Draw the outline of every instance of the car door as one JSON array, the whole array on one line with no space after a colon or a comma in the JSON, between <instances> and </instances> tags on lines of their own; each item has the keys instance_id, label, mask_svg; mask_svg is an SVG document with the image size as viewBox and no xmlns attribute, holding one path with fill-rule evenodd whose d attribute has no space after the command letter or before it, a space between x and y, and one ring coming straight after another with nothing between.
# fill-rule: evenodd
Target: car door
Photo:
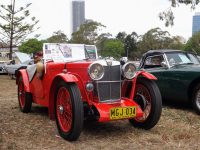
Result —
<instances>
[{"instance_id":1,"label":"car door","mask_svg":"<svg viewBox=\"0 0 200 150\"><path fill-rule=\"evenodd\" d=\"M186 101L188 97L188 91L187 93L188 86L188 82L185 77L187 73L180 67L175 66L173 67L172 67L163 72L163 74L162 74L165 86L165 90L167 91L163 91L168 95L165 95L166 99L173 100L177 100Z\"/></svg>"},{"instance_id":2,"label":"car door","mask_svg":"<svg viewBox=\"0 0 200 150\"><path fill-rule=\"evenodd\" d=\"M156 76L158 80L156 82L160 90L162 97L162 98L167 99L171 98L172 92L173 94L173 88L172 90L171 84L173 80L173 76L172 78L170 75L172 71L171 68L169 68L166 66L167 62L163 54L159 54L157 55L149 56L144 60L142 66L141 64L141 68L145 69L146 71L151 73Z\"/></svg>"},{"instance_id":3,"label":"car door","mask_svg":"<svg viewBox=\"0 0 200 150\"><path fill-rule=\"evenodd\" d=\"M182 68L183 67L175 66L171 67L167 66L167 62L166 58L163 53L162 55L156 55L147 57L144 61L143 68L147 71L151 73L156 76L158 80L156 81L161 93L162 97L163 98L167 100L179 100L183 101L187 100L188 96L187 95L187 89L188 89L187 85L188 85L185 77L186 73ZM160 62L158 61L160 58Z\"/></svg>"},{"instance_id":4,"label":"car door","mask_svg":"<svg viewBox=\"0 0 200 150\"><path fill-rule=\"evenodd\" d=\"M36 103L41 104L41 100L42 102L44 98L44 92L43 79L40 78L35 68L35 72L33 78L30 83L31 91L33 98ZM35 66L36 68L36 65Z\"/></svg>"}]
</instances>

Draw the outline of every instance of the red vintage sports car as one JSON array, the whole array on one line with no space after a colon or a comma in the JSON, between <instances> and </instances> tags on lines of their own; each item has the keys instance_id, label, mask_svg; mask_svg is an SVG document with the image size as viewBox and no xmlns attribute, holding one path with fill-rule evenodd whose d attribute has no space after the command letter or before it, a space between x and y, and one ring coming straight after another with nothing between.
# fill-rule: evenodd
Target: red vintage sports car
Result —
<instances>
[{"instance_id":1,"label":"red vintage sports car","mask_svg":"<svg viewBox=\"0 0 200 150\"><path fill-rule=\"evenodd\" d=\"M16 84L18 85L18 97L20 109L22 112L27 113L31 111L32 103L35 103L43 106L48 107L48 112L50 119L55 119L59 133L64 139L71 141L76 140L80 135L83 124L83 120L90 120L92 119L101 122L112 121L122 119L128 119L133 126L145 129L149 129L155 126L159 120L161 114L162 106L160 91L155 83L156 77L149 73L144 71L137 71L133 62L127 62L122 66L119 61L116 61L112 59L97 59L97 52L95 46L79 44L54 44L46 43L43 47L43 58L40 62L35 61L35 64L27 66L27 69L22 69L17 72Z\"/></svg>"}]
</instances>

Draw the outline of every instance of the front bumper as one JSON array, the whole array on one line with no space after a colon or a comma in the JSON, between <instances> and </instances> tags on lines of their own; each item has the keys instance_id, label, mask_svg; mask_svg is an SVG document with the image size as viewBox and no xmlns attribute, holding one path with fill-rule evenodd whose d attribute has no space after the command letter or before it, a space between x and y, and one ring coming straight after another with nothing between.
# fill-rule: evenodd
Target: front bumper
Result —
<instances>
[{"instance_id":1,"label":"front bumper","mask_svg":"<svg viewBox=\"0 0 200 150\"><path fill-rule=\"evenodd\" d=\"M136 108L136 116L133 118L141 117L143 116L143 112L138 104L133 101L133 100L126 98L120 98L122 99L118 102L114 103L100 103L92 102L93 104L96 108L99 113L100 116L99 117L98 121L101 122L112 121L112 119L110 119L110 109L114 108L125 107L135 106ZM125 119L131 119L129 118L122 118Z\"/></svg>"}]
</instances>

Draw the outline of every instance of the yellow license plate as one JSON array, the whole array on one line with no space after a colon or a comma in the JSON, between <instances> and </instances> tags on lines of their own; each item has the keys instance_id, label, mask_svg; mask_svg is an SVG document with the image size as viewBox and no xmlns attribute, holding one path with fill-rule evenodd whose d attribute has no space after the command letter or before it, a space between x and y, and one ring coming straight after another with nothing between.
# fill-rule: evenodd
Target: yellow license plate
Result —
<instances>
[{"instance_id":1,"label":"yellow license plate","mask_svg":"<svg viewBox=\"0 0 200 150\"><path fill-rule=\"evenodd\" d=\"M113 108L111 108L110 111L110 118L111 120L120 119L134 117L136 116L136 107L134 106L132 107L121 107L117 108L119 107Z\"/></svg>"}]
</instances>

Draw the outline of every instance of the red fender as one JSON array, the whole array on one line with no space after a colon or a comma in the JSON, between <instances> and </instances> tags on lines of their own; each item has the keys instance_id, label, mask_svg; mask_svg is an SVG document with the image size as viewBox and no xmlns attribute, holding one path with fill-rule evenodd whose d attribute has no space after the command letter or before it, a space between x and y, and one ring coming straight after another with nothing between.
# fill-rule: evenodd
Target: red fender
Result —
<instances>
[{"instance_id":1,"label":"red fender","mask_svg":"<svg viewBox=\"0 0 200 150\"><path fill-rule=\"evenodd\" d=\"M78 82L78 81L77 77L72 74L66 73L61 73L56 76L55 77L53 80L52 84L51 85L49 99L49 116L51 120L54 120L55 119L54 112L54 101L55 93L57 86L60 81L71 82Z\"/></svg>"},{"instance_id":2,"label":"red fender","mask_svg":"<svg viewBox=\"0 0 200 150\"><path fill-rule=\"evenodd\" d=\"M78 82L78 81L77 77L72 74L66 73L67 74L63 73L58 74L55 78L60 77L61 78L66 82Z\"/></svg>"},{"instance_id":3,"label":"red fender","mask_svg":"<svg viewBox=\"0 0 200 150\"><path fill-rule=\"evenodd\" d=\"M142 76L150 80L157 80L157 78L153 75L150 73L147 72L143 70L141 71L139 71L137 76L141 75Z\"/></svg>"},{"instance_id":4,"label":"red fender","mask_svg":"<svg viewBox=\"0 0 200 150\"><path fill-rule=\"evenodd\" d=\"M128 98L133 99L135 95L135 90L137 79L139 76L142 76L150 80L157 80L157 78L153 75L143 70L139 71L138 71L135 76L133 80L132 81L132 88L130 93L130 97Z\"/></svg>"},{"instance_id":5,"label":"red fender","mask_svg":"<svg viewBox=\"0 0 200 150\"><path fill-rule=\"evenodd\" d=\"M17 85L20 77L21 75L22 77L22 78L24 85L24 89L26 92L30 92L30 88L29 79L26 69L22 69L18 71L20 72L17 73L16 81L16 83Z\"/></svg>"}]
</instances>

